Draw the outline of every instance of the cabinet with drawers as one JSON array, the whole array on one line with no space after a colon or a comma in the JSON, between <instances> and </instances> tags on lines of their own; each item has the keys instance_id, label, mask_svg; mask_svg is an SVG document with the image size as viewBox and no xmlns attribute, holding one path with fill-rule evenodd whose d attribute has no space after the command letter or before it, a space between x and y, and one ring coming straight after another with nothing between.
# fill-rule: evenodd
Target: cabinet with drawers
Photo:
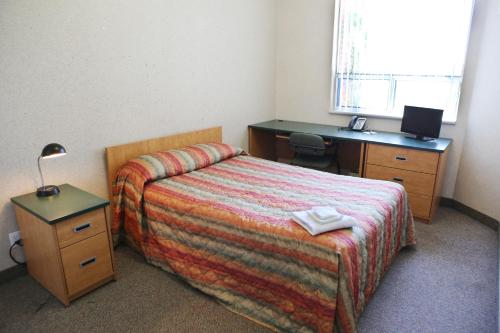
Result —
<instances>
[{"instance_id":1,"label":"cabinet with drawers","mask_svg":"<svg viewBox=\"0 0 500 333\"><path fill-rule=\"evenodd\" d=\"M404 186L408 194L410 204L414 217L430 222L439 204L441 186L447 157L448 149L443 152L429 151L385 145L381 144L369 143L366 148L366 154L364 172L366 178L385 180L397 182Z\"/></svg>"},{"instance_id":2,"label":"cabinet with drawers","mask_svg":"<svg viewBox=\"0 0 500 333\"><path fill-rule=\"evenodd\" d=\"M64 305L68 305L71 301L115 278L115 274L112 241L105 208L110 202L68 184L60 185L61 192L57 195L50 197L37 197L35 192L10 199L14 204L16 216L24 246L25 255L29 274L61 301Z\"/></svg>"}]
</instances>

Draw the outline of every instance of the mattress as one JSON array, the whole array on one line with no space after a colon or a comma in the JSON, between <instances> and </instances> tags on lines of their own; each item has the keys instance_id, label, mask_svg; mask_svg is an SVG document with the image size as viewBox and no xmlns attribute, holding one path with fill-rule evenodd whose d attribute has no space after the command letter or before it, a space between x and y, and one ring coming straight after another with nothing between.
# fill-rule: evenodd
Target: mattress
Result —
<instances>
[{"instance_id":1,"label":"mattress","mask_svg":"<svg viewBox=\"0 0 500 333\"><path fill-rule=\"evenodd\" d=\"M114 188L116 203L112 232L117 235L123 231L130 243L143 253L148 262L181 277L192 286L214 297L231 310L278 331L289 332L356 332L358 318L394 258L402 247L415 244L414 225L404 187L395 183L343 176L282 164L245 155L242 151L232 149L230 153L214 158L199 158L199 150L187 153L199 159L186 168L175 166L175 172L158 172L159 165L173 167L158 155L141 160L155 169L155 177L138 177L137 173L144 174L144 164L120 173ZM291 220L291 212L309 209L314 206L333 206L341 213L354 217L358 224L354 227L313 236ZM186 161L186 154L178 154L175 158Z\"/></svg>"}]
</instances>

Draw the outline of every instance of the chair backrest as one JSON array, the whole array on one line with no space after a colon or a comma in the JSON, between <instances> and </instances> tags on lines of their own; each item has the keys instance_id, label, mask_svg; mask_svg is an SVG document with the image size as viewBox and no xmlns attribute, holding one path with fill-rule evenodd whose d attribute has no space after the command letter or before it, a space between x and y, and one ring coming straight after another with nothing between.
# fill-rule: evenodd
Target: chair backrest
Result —
<instances>
[{"instance_id":1,"label":"chair backrest","mask_svg":"<svg viewBox=\"0 0 500 333\"><path fill-rule=\"evenodd\" d=\"M322 137L317 135L304 133L291 133L289 137L289 141L294 153L299 154L315 156L323 156L326 150L324 141Z\"/></svg>"}]
</instances>

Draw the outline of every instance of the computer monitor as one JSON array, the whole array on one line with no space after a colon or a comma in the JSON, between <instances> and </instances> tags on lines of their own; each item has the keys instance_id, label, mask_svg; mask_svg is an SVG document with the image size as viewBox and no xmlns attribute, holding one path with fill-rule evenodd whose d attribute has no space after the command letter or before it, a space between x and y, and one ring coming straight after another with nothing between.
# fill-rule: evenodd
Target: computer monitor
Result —
<instances>
[{"instance_id":1,"label":"computer monitor","mask_svg":"<svg viewBox=\"0 0 500 333\"><path fill-rule=\"evenodd\" d=\"M415 139L427 141L433 138L439 138L440 131L442 123L443 110L439 109L426 108L413 106L405 106L401 127L401 132L416 135Z\"/></svg>"}]
</instances>

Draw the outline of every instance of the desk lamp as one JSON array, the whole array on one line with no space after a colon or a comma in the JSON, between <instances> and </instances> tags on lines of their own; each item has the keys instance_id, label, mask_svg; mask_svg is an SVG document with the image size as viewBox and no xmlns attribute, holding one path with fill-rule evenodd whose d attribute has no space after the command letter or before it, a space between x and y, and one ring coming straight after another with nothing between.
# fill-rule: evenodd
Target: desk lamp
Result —
<instances>
[{"instance_id":1,"label":"desk lamp","mask_svg":"<svg viewBox=\"0 0 500 333\"><path fill-rule=\"evenodd\" d=\"M42 183L41 187L37 189L36 195L40 197L45 197L54 195L59 194L60 190L57 186L53 185L45 185L43 176L40 164L40 160L57 157L67 154L65 148L61 145L57 143L50 143L44 147L41 154L38 158L38 168L40 175Z\"/></svg>"}]
</instances>

